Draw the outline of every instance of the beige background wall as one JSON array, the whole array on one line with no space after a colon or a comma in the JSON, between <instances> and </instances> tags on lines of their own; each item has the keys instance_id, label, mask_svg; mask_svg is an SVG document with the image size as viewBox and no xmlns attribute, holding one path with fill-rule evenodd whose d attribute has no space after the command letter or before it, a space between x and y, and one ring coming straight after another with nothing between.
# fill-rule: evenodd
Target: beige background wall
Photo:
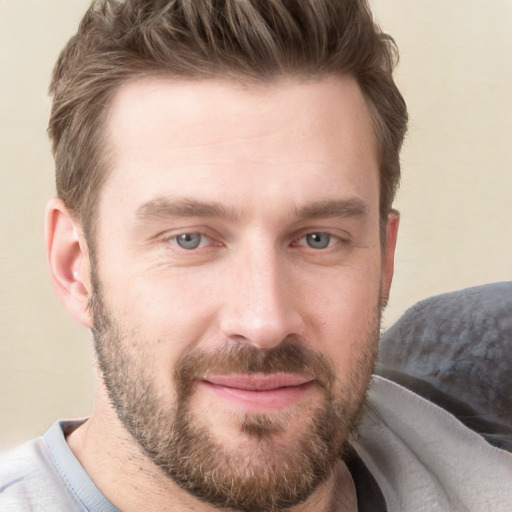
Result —
<instances>
[{"instance_id":1,"label":"beige background wall","mask_svg":"<svg viewBox=\"0 0 512 512\"><path fill-rule=\"evenodd\" d=\"M410 108L411 126L403 156L404 177L397 204L402 213L401 237L398 249L396 279L385 321L389 326L406 307L425 296L480 283L512 279L512 0L371 0L378 18L384 28L395 36L402 53L397 77ZM67 318L53 294L45 268L42 232L42 220L45 201L54 194L52 161L45 132L49 103L45 95L52 65L65 41L73 32L89 0L0 0L0 411L0 448L42 432L57 418L86 415L92 405L92 379L90 369L90 336Z\"/></svg>"}]
</instances>

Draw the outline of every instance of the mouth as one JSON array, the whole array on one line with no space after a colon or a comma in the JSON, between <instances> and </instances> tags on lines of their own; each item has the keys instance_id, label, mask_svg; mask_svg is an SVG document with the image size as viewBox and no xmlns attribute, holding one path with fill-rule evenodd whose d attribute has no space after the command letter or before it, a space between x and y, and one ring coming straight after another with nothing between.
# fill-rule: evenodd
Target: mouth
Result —
<instances>
[{"instance_id":1,"label":"mouth","mask_svg":"<svg viewBox=\"0 0 512 512\"><path fill-rule=\"evenodd\" d=\"M252 374L208 375L203 377L199 382L219 399L226 401L231 405L246 412L260 413L280 411L299 402L314 386L315 380L310 378L293 374L279 373L275 374Z\"/></svg>"}]
</instances>

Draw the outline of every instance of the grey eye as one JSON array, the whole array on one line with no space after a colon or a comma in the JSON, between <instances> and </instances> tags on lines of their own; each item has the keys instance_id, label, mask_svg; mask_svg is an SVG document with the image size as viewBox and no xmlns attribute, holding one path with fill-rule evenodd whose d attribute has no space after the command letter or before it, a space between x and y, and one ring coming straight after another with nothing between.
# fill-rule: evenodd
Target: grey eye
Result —
<instances>
[{"instance_id":1,"label":"grey eye","mask_svg":"<svg viewBox=\"0 0 512 512\"><path fill-rule=\"evenodd\" d=\"M331 237L329 234L323 233L311 233L306 236L306 241L308 246L315 249L323 249L328 247L330 243Z\"/></svg>"},{"instance_id":2,"label":"grey eye","mask_svg":"<svg viewBox=\"0 0 512 512\"><path fill-rule=\"evenodd\" d=\"M176 241L179 246L184 249L191 250L195 249L199 247L202 241L202 234L198 233L186 233L176 237Z\"/></svg>"}]
</instances>

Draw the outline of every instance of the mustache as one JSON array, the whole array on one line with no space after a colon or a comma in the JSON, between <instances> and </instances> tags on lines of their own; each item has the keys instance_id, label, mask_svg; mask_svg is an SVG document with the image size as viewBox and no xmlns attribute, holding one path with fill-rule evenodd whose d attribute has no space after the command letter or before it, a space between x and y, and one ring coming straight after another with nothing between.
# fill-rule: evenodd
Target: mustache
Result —
<instances>
[{"instance_id":1,"label":"mustache","mask_svg":"<svg viewBox=\"0 0 512 512\"><path fill-rule=\"evenodd\" d=\"M199 379L208 374L257 374L292 373L316 380L318 384L327 391L331 390L335 377L334 365L325 356L309 348L301 338L287 337L279 345L266 349L260 349L248 344L233 344L227 343L219 347L214 351L201 349L195 346L184 352L175 366L174 379L178 395L185 396L189 394L195 380Z\"/></svg>"}]
</instances>

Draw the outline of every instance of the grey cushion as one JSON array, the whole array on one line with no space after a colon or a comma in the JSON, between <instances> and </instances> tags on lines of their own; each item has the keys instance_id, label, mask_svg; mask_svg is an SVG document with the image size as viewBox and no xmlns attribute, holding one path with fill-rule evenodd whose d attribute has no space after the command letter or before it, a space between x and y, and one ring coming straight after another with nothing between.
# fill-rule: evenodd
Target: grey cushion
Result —
<instances>
[{"instance_id":1,"label":"grey cushion","mask_svg":"<svg viewBox=\"0 0 512 512\"><path fill-rule=\"evenodd\" d=\"M467 425L484 436L493 445L512 451L512 282L502 282L475 287L431 297L418 303L409 309L382 337L377 373L397 382L449 410Z\"/></svg>"}]
</instances>

